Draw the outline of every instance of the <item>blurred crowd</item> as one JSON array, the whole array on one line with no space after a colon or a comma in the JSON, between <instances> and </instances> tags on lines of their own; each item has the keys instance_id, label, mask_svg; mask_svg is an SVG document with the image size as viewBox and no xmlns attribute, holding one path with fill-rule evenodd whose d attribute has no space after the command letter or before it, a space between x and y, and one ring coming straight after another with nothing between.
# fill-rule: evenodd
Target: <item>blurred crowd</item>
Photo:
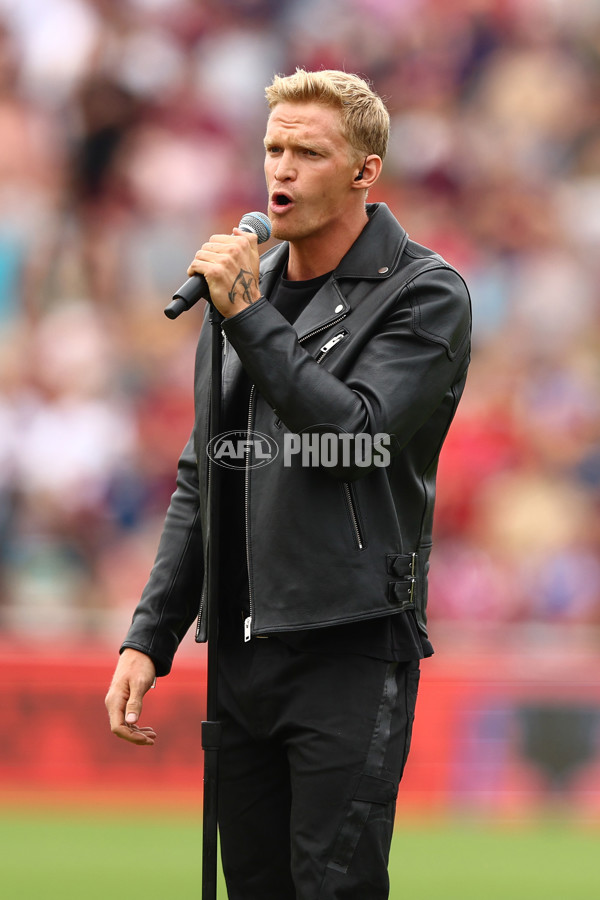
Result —
<instances>
[{"instance_id":1,"label":"blurred crowd","mask_svg":"<svg viewBox=\"0 0 600 900\"><path fill-rule=\"evenodd\" d=\"M148 575L174 479L174 466L192 425L192 368L201 308L171 323L162 314L198 246L213 231L230 231L244 212L267 205L262 170L262 138L266 115L264 88L274 74L305 68L342 68L368 77L392 113L392 142L383 177L369 199L386 201L414 239L431 246L459 268L471 288L474 311L474 354L467 389L442 457L429 601L433 641L449 636L462 647L491 640L527 648L576 642L596 646L600 611L600 0L179 0L0 0L0 637L9 641L112 640L122 632Z\"/></svg>"}]
</instances>

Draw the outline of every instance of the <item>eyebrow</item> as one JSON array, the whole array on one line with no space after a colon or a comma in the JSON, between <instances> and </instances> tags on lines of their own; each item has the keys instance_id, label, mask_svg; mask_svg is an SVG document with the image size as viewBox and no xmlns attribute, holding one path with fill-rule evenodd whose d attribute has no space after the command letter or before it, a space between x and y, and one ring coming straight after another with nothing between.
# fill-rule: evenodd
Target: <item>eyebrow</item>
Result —
<instances>
[{"instance_id":1,"label":"eyebrow","mask_svg":"<svg viewBox=\"0 0 600 900\"><path fill-rule=\"evenodd\" d=\"M295 140L291 141L291 148L298 150L313 150L324 154L330 152L331 148L329 146L317 141L310 141ZM280 146L284 141L279 141L276 136L265 136L264 141L263 141L265 149L274 146Z\"/></svg>"}]
</instances>

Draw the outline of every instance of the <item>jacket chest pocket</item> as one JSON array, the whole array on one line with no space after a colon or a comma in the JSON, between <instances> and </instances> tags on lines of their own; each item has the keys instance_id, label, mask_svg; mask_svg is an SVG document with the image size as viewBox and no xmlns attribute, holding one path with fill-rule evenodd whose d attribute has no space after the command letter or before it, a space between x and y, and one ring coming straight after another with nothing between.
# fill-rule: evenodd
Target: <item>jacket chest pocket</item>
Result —
<instances>
[{"instance_id":1,"label":"jacket chest pocket","mask_svg":"<svg viewBox=\"0 0 600 900\"><path fill-rule=\"evenodd\" d=\"M315 358L318 363L321 363L325 356L342 342L348 335L347 329L343 328L337 332L334 336L321 346Z\"/></svg>"}]
</instances>

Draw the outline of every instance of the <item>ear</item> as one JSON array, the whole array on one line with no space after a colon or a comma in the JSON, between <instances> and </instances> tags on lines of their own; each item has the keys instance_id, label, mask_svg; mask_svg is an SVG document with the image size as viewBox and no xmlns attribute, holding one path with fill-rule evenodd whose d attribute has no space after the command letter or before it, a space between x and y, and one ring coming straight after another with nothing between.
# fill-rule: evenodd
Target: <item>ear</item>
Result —
<instances>
[{"instance_id":1,"label":"ear","mask_svg":"<svg viewBox=\"0 0 600 900\"><path fill-rule=\"evenodd\" d=\"M373 186L378 179L382 168L382 161L380 157L374 153L365 158L361 167L357 169L356 174L352 183L352 187L359 190L365 190Z\"/></svg>"}]
</instances>

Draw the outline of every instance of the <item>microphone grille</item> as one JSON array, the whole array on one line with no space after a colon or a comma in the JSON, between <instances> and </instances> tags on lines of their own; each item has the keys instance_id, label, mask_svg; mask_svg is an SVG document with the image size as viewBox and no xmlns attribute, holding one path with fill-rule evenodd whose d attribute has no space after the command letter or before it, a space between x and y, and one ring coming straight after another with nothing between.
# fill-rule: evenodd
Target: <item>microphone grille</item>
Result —
<instances>
[{"instance_id":1,"label":"microphone grille","mask_svg":"<svg viewBox=\"0 0 600 900\"><path fill-rule=\"evenodd\" d=\"M239 229L247 232L251 232L257 235L259 244L266 242L271 237L271 224L269 218L261 212L256 212L247 213L243 216L239 224Z\"/></svg>"}]
</instances>

